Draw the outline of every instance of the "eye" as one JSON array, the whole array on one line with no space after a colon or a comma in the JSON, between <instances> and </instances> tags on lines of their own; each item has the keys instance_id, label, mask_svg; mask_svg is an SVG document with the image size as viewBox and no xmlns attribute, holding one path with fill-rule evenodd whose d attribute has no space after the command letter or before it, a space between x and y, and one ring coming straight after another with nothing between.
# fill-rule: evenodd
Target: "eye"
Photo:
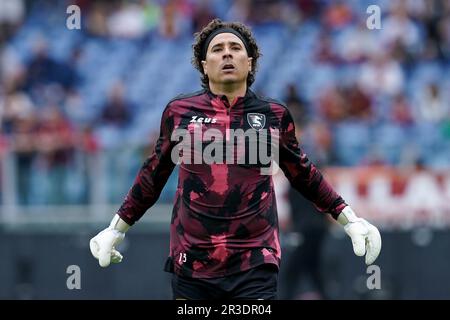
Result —
<instances>
[{"instance_id":1,"label":"eye","mask_svg":"<svg viewBox=\"0 0 450 320\"><path fill-rule=\"evenodd\" d=\"M242 48L239 46L234 46L233 45L232 50L238 51Z\"/></svg>"},{"instance_id":2,"label":"eye","mask_svg":"<svg viewBox=\"0 0 450 320\"><path fill-rule=\"evenodd\" d=\"M221 51L221 48L220 47L216 47L212 49L212 52L217 52Z\"/></svg>"}]
</instances>

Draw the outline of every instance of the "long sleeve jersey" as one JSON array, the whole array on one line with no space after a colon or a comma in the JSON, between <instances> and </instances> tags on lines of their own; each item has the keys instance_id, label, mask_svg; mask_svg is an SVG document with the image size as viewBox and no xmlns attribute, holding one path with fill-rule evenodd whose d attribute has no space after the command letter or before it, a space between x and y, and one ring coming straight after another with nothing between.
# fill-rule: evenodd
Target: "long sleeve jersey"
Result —
<instances>
[{"instance_id":1,"label":"long sleeve jersey","mask_svg":"<svg viewBox=\"0 0 450 320\"><path fill-rule=\"evenodd\" d=\"M144 163L118 212L119 216L131 226L156 202L175 165L179 165L179 174L170 227L170 252L165 267L166 271L194 278L210 278L226 276L268 263L279 267L281 258L276 199L271 175L261 173L267 164L258 158L256 162L249 154L262 141L273 154L278 153L278 164L294 188L314 204L321 212L330 214L336 219L346 203L331 187L301 149L295 135L294 122L286 106L276 100L260 97L249 89L244 97L239 97L230 105L226 97L215 95L207 90L179 96L168 103L162 115L160 134L153 152ZM240 130L257 134L243 140L233 139L229 132ZM213 155L216 162L205 161L203 154ZM221 142L224 147L211 150L212 144ZM182 132L193 139L181 139L177 132ZM227 152L230 145L234 147L231 158ZM189 159L198 161L179 161Z\"/></svg>"}]
</instances>

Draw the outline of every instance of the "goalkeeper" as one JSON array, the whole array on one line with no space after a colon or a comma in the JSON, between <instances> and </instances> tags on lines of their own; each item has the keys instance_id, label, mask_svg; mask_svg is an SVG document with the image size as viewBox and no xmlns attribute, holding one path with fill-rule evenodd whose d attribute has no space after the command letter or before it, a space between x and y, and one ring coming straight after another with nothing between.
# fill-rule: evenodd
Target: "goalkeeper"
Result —
<instances>
[{"instance_id":1,"label":"goalkeeper","mask_svg":"<svg viewBox=\"0 0 450 320\"><path fill-rule=\"evenodd\" d=\"M90 250L102 267L122 261L122 256L116 249L128 230L157 200L175 166L180 163L179 175L170 228L170 250L164 269L172 274L173 299L276 299L278 274L281 258L277 211L272 176L260 173L266 165L260 158L256 163L248 156L241 162L236 163L235 159L251 152L254 146L264 144L264 132L268 132L267 146L277 143L278 164L293 187L309 200L324 214L329 214L341 224L351 239L355 255L364 256L366 264L372 264L380 253L381 238L377 228L355 214L349 205L334 190L300 148L295 133L294 123L289 111L281 102L255 94L250 88L255 78L260 51L251 31L241 23L225 23L216 18L195 36L192 63L200 73L203 90L191 94L181 95L169 102L162 115L160 133L154 151L144 163L123 203L107 228L90 240ZM210 154L220 161L194 163L180 160L173 155L189 154L196 159L198 142L204 152L218 140L230 142L230 130L239 130L256 132L253 139L233 142L237 155L231 159L221 156L220 148ZM192 146L173 138L173 134L181 130L195 138ZM200 142L195 134L196 129L208 134L202 135ZM211 133L214 128L214 138Z\"/></svg>"}]
</instances>

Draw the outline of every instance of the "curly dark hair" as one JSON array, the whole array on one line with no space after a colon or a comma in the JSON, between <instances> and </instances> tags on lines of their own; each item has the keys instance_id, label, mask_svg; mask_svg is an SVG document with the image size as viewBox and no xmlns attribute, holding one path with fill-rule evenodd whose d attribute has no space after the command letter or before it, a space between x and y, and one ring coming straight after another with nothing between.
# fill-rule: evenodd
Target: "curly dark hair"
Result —
<instances>
[{"instance_id":1,"label":"curly dark hair","mask_svg":"<svg viewBox=\"0 0 450 320\"><path fill-rule=\"evenodd\" d=\"M257 64L258 58L262 55L256 42L249 28L243 24L238 22L224 22L219 19L214 19L205 27L201 31L194 34L195 38L195 42L192 46L193 50L192 64L201 74L202 87L206 89L209 88L209 81L208 76L204 74L203 66L201 62L202 60L202 51L206 40L211 33L220 28L231 28L240 33L247 42L249 50L249 57L252 57L252 71L248 74L247 81L247 87L250 87L255 80L255 74L257 70Z\"/></svg>"}]
</instances>

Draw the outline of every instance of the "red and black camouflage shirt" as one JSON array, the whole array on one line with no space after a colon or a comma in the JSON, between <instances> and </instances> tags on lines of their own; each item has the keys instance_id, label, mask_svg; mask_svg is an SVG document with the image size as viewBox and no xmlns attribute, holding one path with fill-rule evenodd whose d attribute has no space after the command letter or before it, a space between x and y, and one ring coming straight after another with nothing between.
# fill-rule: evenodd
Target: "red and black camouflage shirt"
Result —
<instances>
[{"instance_id":1,"label":"red and black camouflage shirt","mask_svg":"<svg viewBox=\"0 0 450 320\"><path fill-rule=\"evenodd\" d=\"M170 229L170 253L165 266L166 271L194 278L210 278L226 276L264 264L273 264L279 267L281 258L276 199L271 175L261 175L261 168L266 165L260 161L250 163L249 157L245 158L246 162L226 161L226 151L224 146L224 160L216 163L187 163L180 163L178 185L175 197ZM196 126L204 132L209 129L217 129L229 143L230 130L269 130L269 145L277 140L278 163L293 187L311 201L321 212L331 214L335 219L346 205L343 199L336 193L302 151L296 138L294 122L286 106L274 100L258 96L249 89L244 97L239 97L230 105L225 96L217 96L207 90L179 96L168 103L162 115L160 134L153 153L144 163L118 212L119 216L130 225L134 224L157 200L164 186L177 163L172 159L174 154L182 155L186 150L173 152L175 147L179 148L180 139L173 139L171 134L182 129L191 134ZM248 138L243 146L235 147L236 155L259 143ZM202 152L214 139L201 136L200 147ZM198 150L192 145L192 158Z\"/></svg>"}]
</instances>

